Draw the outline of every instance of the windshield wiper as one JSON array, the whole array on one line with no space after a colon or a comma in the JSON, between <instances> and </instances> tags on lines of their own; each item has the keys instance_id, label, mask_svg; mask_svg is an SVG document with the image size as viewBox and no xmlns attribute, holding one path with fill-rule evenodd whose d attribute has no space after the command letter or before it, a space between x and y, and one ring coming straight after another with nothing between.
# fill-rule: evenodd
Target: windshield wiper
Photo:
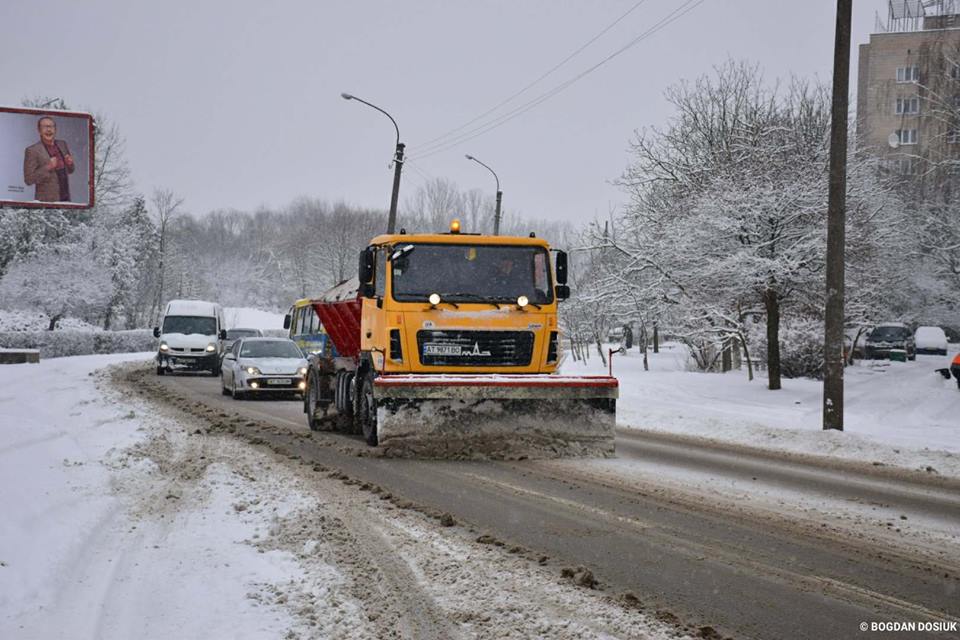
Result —
<instances>
[{"instance_id":1,"label":"windshield wiper","mask_svg":"<svg viewBox=\"0 0 960 640\"><path fill-rule=\"evenodd\" d=\"M447 293L442 295L461 298L465 298L472 301L477 301L483 303L492 305L499 310L501 308L499 303L490 300L478 294L466 292L455 292L453 293Z\"/></svg>"}]
</instances>

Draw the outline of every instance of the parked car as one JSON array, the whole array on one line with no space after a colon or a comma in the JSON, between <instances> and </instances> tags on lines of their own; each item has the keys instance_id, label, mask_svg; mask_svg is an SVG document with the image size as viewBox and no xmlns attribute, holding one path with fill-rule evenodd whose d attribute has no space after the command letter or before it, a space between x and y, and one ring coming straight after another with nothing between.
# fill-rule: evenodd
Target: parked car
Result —
<instances>
[{"instance_id":1,"label":"parked car","mask_svg":"<svg viewBox=\"0 0 960 640\"><path fill-rule=\"evenodd\" d=\"M291 339L283 338L246 337L237 339L231 349L225 354L221 367L222 393L240 399L253 395L279 392L300 397L305 387L305 378L307 370L307 362L302 351Z\"/></svg>"},{"instance_id":2,"label":"parked car","mask_svg":"<svg viewBox=\"0 0 960 640\"><path fill-rule=\"evenodd\" d=\"M904 323L884 323L876 326L868 335L864 347L865 357L868 359L889 358L891 351L901 350L906 352L906 357L910 360L916 360L916 346L913 333Z\"/></svg>"},{"instance_id":3,"label":"parked car","mask_svg":"<svg viewBox=\"0 0 960 640\"><path fill-rule=\"evenodd\" d=\"M935 326L923 326L916 329L915 336L916 353L920 354L935 355L947 355L947 338L943 329Z\"/></svg>"},{"instance_id":4,"label":"parked car","mask_svg":"<svg viewBox=\"0 0 960 640\"><path fill-rule=\"evenodd\" d=\"M237 339L247 337L263 337L263 333L260 329L244 328L233 328L227 330L225 345L225 352L230 350Z\"/></svg>"}]
</instances>

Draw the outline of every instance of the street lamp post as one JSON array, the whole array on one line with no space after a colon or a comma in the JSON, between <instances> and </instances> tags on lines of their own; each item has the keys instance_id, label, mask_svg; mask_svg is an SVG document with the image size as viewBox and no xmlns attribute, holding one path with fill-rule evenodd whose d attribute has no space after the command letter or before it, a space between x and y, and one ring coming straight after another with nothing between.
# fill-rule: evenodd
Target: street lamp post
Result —
<instances>
[{"instance_id":1,"label":"street lamp post","mask_svg":"<svg viewBox=\"0 0 960 640\"><path fill-rule=\"evenodd\" d=\"M464 158L476 162L491 172L496 180L497 191L496 192L496 204L494 224L494 231L493 235L499 235L499 231L501 215L501 211L502 193L497 175L489 166L471 155L467 154Z\"/></svg>"},{"instance_id":2,"label":"street lamp post","mask_svg":"<svg viewBox=\"0 0 960 640\"><path fill-rule=\"evenodd\" d=\"M384 110L369 102L348 93L341 93L341 97L346 100L355 100L372 108L386 115L394 125L396 132L396 144L394 160L394 176L390 208L388 220L387 233L391 234L395 232L398 200L401 173L404 160L403 156L405 145L400 142L399 129L396 122L392 116Z\"/></svg>"}]
</instances>

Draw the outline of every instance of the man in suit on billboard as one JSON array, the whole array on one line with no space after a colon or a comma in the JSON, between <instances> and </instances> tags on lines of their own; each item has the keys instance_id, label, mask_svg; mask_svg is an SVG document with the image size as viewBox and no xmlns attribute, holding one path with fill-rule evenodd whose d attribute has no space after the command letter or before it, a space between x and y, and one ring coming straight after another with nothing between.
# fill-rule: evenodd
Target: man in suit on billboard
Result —
<instances>
[{"instance_id":1,"label":"man in suit on billboard","mask_svg":"<svg viewBox=\"0 0 960 640\"><path fill-rule=\"evenodd\" d=\"M65 141L56 139L56 123L52 117L44 116L38 120L37 126L40 137L39 142L25 149L24 166L24 181L27 186L35 185L35 200L46 202L70 202L69 174L75 171L75 162Z\"/></svg>"}]
</instances>

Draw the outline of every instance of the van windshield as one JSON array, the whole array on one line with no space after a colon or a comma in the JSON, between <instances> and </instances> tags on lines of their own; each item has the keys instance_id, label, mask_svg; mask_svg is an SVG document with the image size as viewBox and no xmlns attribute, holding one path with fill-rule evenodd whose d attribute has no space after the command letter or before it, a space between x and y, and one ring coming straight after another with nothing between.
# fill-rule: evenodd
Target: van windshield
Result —
<instances>
[{"instance_id":1,"label":"van windshield","mask_svg":"<svg viewBox=\"0 0 960 640\"><path fill-rule=\"evenodd\" d=\"M182 316L166 316L163 322L162 333L167 334L173 333L188 334L213 335L217 334L216 327L216 319L212 317Z\"/></svg>"}]
</instances>

